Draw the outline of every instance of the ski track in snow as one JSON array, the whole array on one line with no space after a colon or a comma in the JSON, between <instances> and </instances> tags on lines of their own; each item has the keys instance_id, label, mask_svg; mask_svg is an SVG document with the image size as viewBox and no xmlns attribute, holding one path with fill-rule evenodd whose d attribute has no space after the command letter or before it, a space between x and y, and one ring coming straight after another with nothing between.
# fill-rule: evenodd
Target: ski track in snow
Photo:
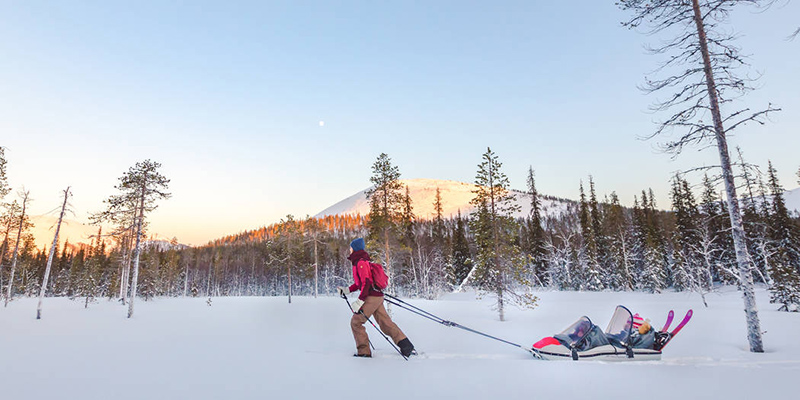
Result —
<instances>
[{"instance_id":1,"label":"ski track in snow","mask_svg":"<svg viewBox=\"0 0 800 400\"><path fill-rule=\"evenodd\" d=\"M0 309L0 399L243 399L346 398L368 391L383 399L541 399L638 397L649 399L740 399L784 397L795 390L800 363L800 347L795 335L800 327L800 314L777 312L764 289L757 291L766 354L749 354L741 296L729 287L707 296L710 308L703 308L699 295L688 293L539 292L540 307L535 310L506 309L507 322L499 322L489 299L476 300L473 293L450 294L437 301L405 299L413 304L449 320L525 346L561 330L585 314L603 329L617 304L624 304L660 326L671 308L680 316L692 307L696 315L666 349L661 362L539 361L523 350L455 328L440 325L394 307L393 318L422 353L406 361L367 323L367 330L375 347L373 359L355 358L348 311L337 297L294 297L289 305L286 298L214 298L210 307L204 298L161 298L145 302L138 298L136 316L126 320L126 307L103 299L84 310L82 301L59 298L45 298L43 320L35 320L36 299L19 299ZM358 382L368 382L362 391Z\"/></svg>"}]
</instances>

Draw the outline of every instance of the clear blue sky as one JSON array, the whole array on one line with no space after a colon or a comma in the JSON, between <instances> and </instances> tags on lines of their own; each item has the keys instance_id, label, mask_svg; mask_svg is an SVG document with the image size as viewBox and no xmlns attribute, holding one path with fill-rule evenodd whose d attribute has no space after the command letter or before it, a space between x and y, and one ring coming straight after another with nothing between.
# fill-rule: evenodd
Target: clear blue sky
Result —
<instances>
[{"instance_id":1,"label":"clear blue sky","mask_svg":"<svg viewBox=\"0 0 800 400\"><path fill-rule=\"evenodd\" d=\"M600 195L616 191L626 205L644 188L653 187L663 208L668 207L668 179L677 170L718 163L715 151L690 151L675 161L654 150L656 142L636 139L653 131L657 117L646 110L656 97L643 95L636 87L662 59L644 53L643 44L659 40L618 26L628 16L608 1L523 1L339 2L305 1L204 2L4 1L0 5L0 144L7 148L10 184L32 190L34 215L57 207L60 189L72 184L77 219L101 208L119 176L137 161L149 158L161 162L174 194L152 217L152 231L193 244L276 221L287 214L311 215L369 185L370 166L380 152L389 153L405 178L433 178L472 182L481 155L489 145L500 158L513 186L523 190L528 166L535 168L541 193L576 199L579 181L593 174ZM730 28L744 35L738 42L761 77L758 90L744 99L744 105L759 108L771 101L784 109L767 125L741 129L730 145L741 145L749 161L764 165L771 158L786 188L796 188L800 141L800 40L784 40L800 23L800 2L794 1L757 14L749 10L735 14Z\"/></svg>"}]
</instances>

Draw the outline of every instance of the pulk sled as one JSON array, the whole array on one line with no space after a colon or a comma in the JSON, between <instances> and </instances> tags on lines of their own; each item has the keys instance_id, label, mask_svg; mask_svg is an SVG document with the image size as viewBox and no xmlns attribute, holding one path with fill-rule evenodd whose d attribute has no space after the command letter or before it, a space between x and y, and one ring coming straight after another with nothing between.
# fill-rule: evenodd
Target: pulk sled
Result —
<instances>
[{"instance_id":1,"label":"pulk sled","mask_svg":"<svg viewBox=\"0 0 800 400\"><path fill-rule=\"evenodd\" d=\"M560 333L543 339L537 342L530 348L476 330L442 318L389 294L384 293L385 301L393 305L448 327L454 327L519 348L531 354L534 358L543 360L570 359L575 360L584 359L625 361L642 360L660 360L663 349L690 320L693 314L691 309L673 331L667 331L672 320L673 311L663 329L658 331L640 317L631 313L629 309L623 306L617 306L614 314L605 331L593 324L589 318L585 316Z\"/></svg>"}]
</instances>

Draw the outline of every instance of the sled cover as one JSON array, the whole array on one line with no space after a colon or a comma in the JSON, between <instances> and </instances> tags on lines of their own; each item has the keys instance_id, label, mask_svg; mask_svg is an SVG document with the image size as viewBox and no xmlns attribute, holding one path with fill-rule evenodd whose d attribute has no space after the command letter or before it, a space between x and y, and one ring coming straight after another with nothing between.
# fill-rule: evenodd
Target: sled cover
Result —
<instances>
[{"instance_id":1,"label":"sled cover","mask_svg":"<svg viewBox=\"0 0 800 400\"><path fill-rule=\"evenodd\" d=\"M633 316L629 309L623 306L618 305L606 329L605 333L608 340L614 345L618 347L625 347L631 343L629 343L632 331L633 323Z\"/></svg>"},{"instance_id":2,"label":"sled cover","mask_svg":"<svg viewBox=\"0 0 800 400\"><path fill-rule=\"evenodd\" d=\"M584 316L560 333L554 336L560 343L567 347L582 351L609 344L609 343L601 329L592 323L588 317Z\"/></svg>"}]
</instances>

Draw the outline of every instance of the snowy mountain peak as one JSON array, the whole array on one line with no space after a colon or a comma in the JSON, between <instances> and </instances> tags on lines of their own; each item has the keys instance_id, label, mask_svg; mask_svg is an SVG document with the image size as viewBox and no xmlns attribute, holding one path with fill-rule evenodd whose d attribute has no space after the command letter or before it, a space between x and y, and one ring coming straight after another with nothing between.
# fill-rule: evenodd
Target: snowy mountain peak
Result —
<instances>
[{"instance_id":1,"label":"snowy mountain peak","mask_svg":"<svg viewBox=\"0 0 800 400\"><path fill-rule=\"evenodd\" d=\"M469 202L476 196L473 192L475 184L447 180L425 179L409 179L399 181L408 188L413 204L414 214L420 219L432 219L435 214L434 205L437 187L440 191L443 213L444 218L453 218L460 212L464 217L475 209ZM333 205L318 213L315 217L322 217L332 215L356 214L365 215L369 213L369 203L366 197L367 188ZM542 213L548 215L554 215L565 211L571 201L542 196ZM528 216L531 210L530 196L524 192L512 191L521 210L515 216L519 217Z\"/></svg>"}]
</instances>

